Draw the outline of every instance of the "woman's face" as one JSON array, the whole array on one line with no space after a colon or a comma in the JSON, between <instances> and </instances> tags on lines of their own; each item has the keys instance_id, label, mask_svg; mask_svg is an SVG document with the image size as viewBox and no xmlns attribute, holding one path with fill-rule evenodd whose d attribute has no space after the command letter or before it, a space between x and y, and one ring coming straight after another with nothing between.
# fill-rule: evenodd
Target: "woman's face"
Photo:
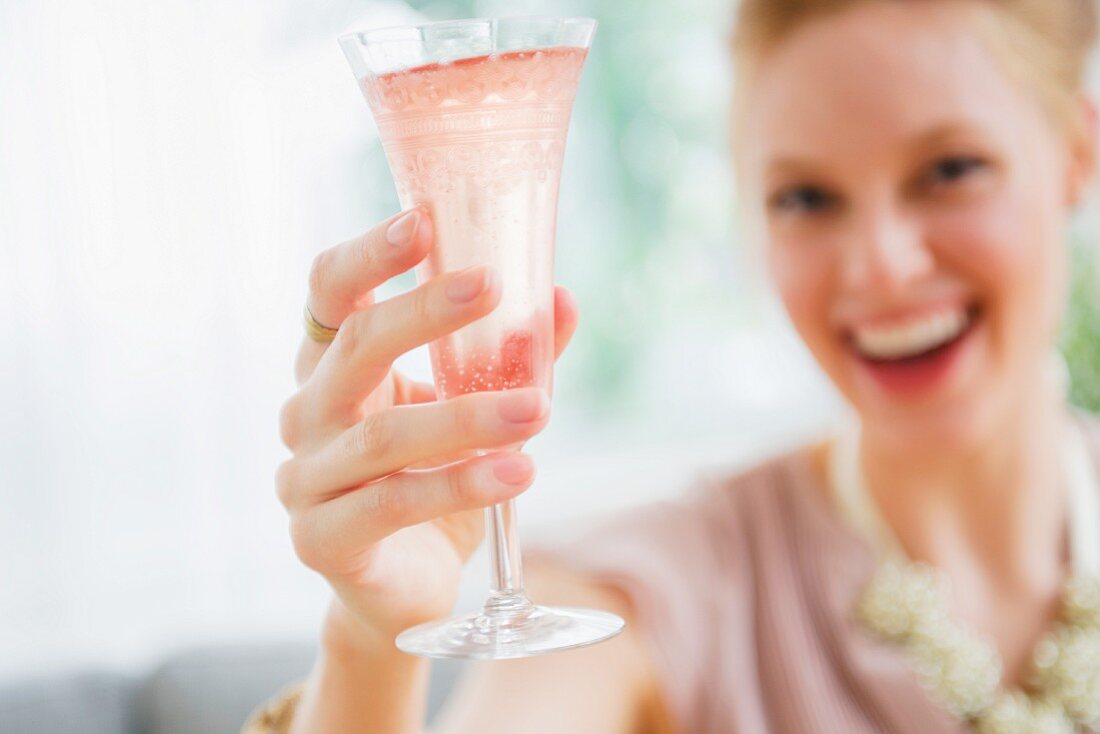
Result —
<instances>
[{"instance_id":1,"label":"woman's face","mask_svg":"<svg viewBox=\"0 0 1100 734\"><path fill-rule=\"evenodd\" d=\"M1075 182L1069 146L1037 99L984 43L968 3L902 3L866 2L803 25L762 60L748 92L743 174L762 211L771 270L791 319L818 362L859 413L868 433L910 450L972 444L1012 418L1022 396L1032 393L1054 341L1065 294L1064 230Z\"/></svg>"}]
</instances>

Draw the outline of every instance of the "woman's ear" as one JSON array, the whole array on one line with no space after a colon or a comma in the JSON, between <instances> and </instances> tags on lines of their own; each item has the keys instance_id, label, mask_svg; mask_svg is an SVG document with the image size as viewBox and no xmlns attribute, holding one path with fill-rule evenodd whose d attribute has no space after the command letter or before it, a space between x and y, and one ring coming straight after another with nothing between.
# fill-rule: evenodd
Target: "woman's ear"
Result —
<instances>
[{"instance_id":1,"label":"woman's ear","mask_svg":"<svg viewBox=\"0 0 1100 734\"><path fill-rule=\"evenodd\" d=\"M1082 201L1088 188L1096 173L1097 161L1098 111L1095 103L1087 94L1080 94L1072 114L1075 118L1071 131L1071 143L1069 164L1067 172L1067 205L1074 208Z\"/></svg>"}]
</instances>

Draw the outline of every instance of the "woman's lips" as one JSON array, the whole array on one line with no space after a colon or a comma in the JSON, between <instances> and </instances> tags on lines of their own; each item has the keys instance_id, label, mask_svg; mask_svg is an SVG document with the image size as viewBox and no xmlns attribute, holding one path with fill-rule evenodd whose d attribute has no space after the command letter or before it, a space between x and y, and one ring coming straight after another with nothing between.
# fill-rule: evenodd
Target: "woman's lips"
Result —
<instances>
[{"instance_id":1,"label":"woman's lips","mask_svg":"<svg viewBox=\"0 0 1100 734\"><path fill-rule=\"evenodd\" d=\"M863 330L849 333L848 345L860 368L888 392L899 394L921 393L935 388L944 382L980 323L981 313L977 307L944 309L901 325Z\"/></svg>"}]
</instances>

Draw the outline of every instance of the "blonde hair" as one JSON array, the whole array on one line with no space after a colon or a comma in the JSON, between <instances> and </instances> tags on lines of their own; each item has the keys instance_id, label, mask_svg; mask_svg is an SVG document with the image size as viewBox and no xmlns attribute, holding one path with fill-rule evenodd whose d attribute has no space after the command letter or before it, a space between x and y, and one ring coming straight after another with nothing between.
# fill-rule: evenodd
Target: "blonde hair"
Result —
<instances>
[{"instance_id":1,"label":"blonde hair","mask_svg":"<svg viewBox=\"0 0 1100 734\"><path fill-rule=\"evenodd\" d=\"M1074 113L1076 100L1083 86L1089 54L1097 38L1097 11L1095 0L949 0L962 3L971 9L988 11L979 14L982 28L991 31L985 35L1003 55L1013 71L1023 76L1022 80L1037 91L1055 120L1069 132L1076 131L1083 121ZM744 81L767 53L807 21L842 10L861 2L944 2L948 0L741 0L731 43L740 79Z\"/></svg>"}]
</instances>

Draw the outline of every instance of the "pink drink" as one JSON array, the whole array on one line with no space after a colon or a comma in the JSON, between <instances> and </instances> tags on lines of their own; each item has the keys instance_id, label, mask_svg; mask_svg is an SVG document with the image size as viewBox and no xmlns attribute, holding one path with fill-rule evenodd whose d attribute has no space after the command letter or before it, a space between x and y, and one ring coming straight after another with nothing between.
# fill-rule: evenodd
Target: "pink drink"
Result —
<instances>
[{"instance_id":1,"label":"pink drink","mask_svg":"<svg viewBox=\"0 0 1100 734\"><path fill-rule=\"evenodd\" d=\"M504 53L429 65L360 80L376 121L403 208L424 204L433 215L436 246L416 270L420 283L445 272L489 262L499 270L503 289L501 303L491 314L430 345L438 396L445 398L468 392L537 385L552 390L553 338L553 264L556 206L563 151L573 99L587 49L562 47Z\"/></svg>"}]
</instances>

